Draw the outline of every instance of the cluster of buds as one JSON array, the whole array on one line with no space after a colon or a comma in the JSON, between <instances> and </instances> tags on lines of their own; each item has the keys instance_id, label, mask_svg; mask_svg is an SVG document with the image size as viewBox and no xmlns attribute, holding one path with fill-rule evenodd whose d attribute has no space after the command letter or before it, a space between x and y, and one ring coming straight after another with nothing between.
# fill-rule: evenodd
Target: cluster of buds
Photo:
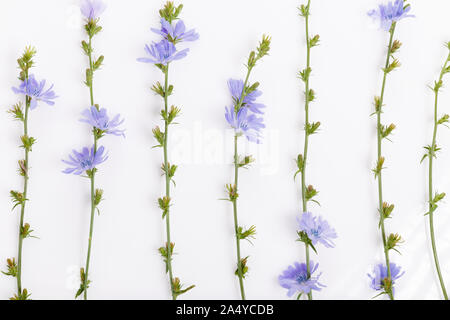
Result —
<instances>
[{"instance_id":1,"label":"cluster of buds","mask_svg":"<svg viewBox=\"0 0 450 320\"><path fill-rule=\"evenodd\" d=\"M251 240L249 239L255 239L256 231L256 225L255 227L254 225L249 228L245 230L243 227L238 227L236 232L237 236L240 240L246 240L250 242L251 244Z\"/></svg>"},{"instance_id":2,"label":"cluster of buds","mask_svg":"<svg viewBox=\"0 0 450 320\"><path fill-rule=\"evenodd\" d=\"M161 165L161 169L163 173L163 175L165 175L172 181L174 185L176 185L175 180L174 182L173 178L178 167L177 165L172 165L169 163L167 163L167 167L163 164Z\"/></svg>"},{"instance_id":3,"label":"cluster of buds","mask_svg":"<svg viewBox=\"0 0 450 320\"><path fill-rule=\"evenodd\" d=\"M228 199L223 199L226 200L227 200L231 202L235 202L238 198L239 196L236 185L234 184L227 184L226 186L226 190L228 197Z\"/></svg>"},{"instance_id":4,"label":"cluster of buds","mask_svg":"<svg viewBox=\"0 0 450 320\"><path fill-rule=\"evenodd\" d=\"M271 38L271 37L264 35L256 50L256 53L255 51L251 51L248 59L247 68L250 70L254 68L259 60L268 54L270 50Z\"/></svg>"},{"instance_id":5,"label":"cluster of buds","mask_svg":"<svg viewBox=\"0 0 450 320\"><path fill-rule=\"evenodd\" d=\"M32 295L28 293L27 289L23 289L20 293L16 294L14 294L14 296L9 299L11 300L28 300L28 298Z\"/></svg>"},{"instance_id":6,"label":"cluster of buds","mask_svg":"<svg viewBox=\"0 0 450 320\"><path fill-rule=\"evenodd\" d=\"M89 280L86 281L86 276L84 268L80 268L80 278L81 282L80 287L76 293L75 298L75 299L79 297L83 292L89 288L89 284L92 282Z\"/></svg>"},{"instance_id":7,"label":"cluster of buds","mask_svg":"<svg viewBox=\"0 0 450 320\"><path fill-rule=\"evenodd\" d=\"M388 237L387 240L386 249L389 250L394 250L399 253L400 253L397 248L399 244L403 242L403 240L401 236L399 234L395 234L391 233Z\"/></svg>"},{"instance_id":8,"label":"cluster of buds","mask_svg":"<svg viewBox=\"0 0 450 320\"><path fill-rule=\"evenodd\" d=\"M177 19L181 12L183 8L183 6L181 3L179 6L175 6L174 2L170 1L169 1L164 5L163 9L159 10L160 17L163 18L170 23Z\"/></svg>"},{"instance_id":9,"label":"cluster of buds","mask_svg":"<svg viewBox=\"0 0 450 320\"><path fill-rule=\"evenodd\" d=\"M3 274L7 276L17 277L18 269L15 259L16 258L8 258L7 261L7 272L4 272L2 271Z\"/></svg>"},{"instance_id":10,"label":"cluster of buds","mask_svg":"<svg viewBox=\"0 0 450 320\"><path fill-rule=\"evenodd\" d=\"M168 213L171 205L171 201L170 197L165 196L163 197L158 199L158 203L159 207L163 212L162 217L164 219Z\"/></svg>"},{"instance_id":11,"label":"cluster of buds","mask_svg":"<svg viewBox=\"0 0 450 320\"><path fill-rule=\"evenodd\" d=\"M36 53L36 49L33 47L28 46L30 47L26 47L24 52L20 58L17 61L20 71L19 79L22 81L26 80L28 77L29 69L34 66L34 64L33 57L34 57Z\"/></svg>"},{"instance_id":12,"label":"cluster of buds","mask_svg":"<svg viewBox=\"0 0 450 320\"><path fill-rule=\"evenodd\" d=\"M245 276L248 272L249 269L247 264L249 256L246 257L241 259L238 263L237 268L235 271L235 275L239 277L242 276L242 278L245 278ZM240 271L242 272L239 272Z\"/></svg>"},{"instance_id":13,"label":"cluster of buds","mask_svg":"<svg viewBox=\"0 0 450 320\"><path fill-rule=\"evenodd\" d=\"M172 283L172 292L175 299L180 295L181 295L185 293L194 288L195 288L195 285L192 285L184 289L179 278L175 277Z\"/></svg>"},{"instance_id":14,"label":"cluster of buds","mask_svg":"<svg viewBox=\"0 0 450 320\"><path fill-rule=\"evenodd\" d=\"M169 270L169 263L172 259L173 251L174 253L174 248L175 244L171 242L169 246L167 242L165 246L166 247L160 247L158 250L162 257L166 266L166 274Z\"/></svg>"},{"instance_id":15,"label":"cluster of buds","mask_svg":"<svg viewBox=\"0 0 450 320\"><path fill-rule=\"evenodd\" d=\"M86 76L85 83L87 87L91 88L92 86L94 74L95 71L99 70L102 65L104 60L104 56L102 55L95 59L92 56L93 52L92 43L92 38L96 35L102 31L102 27L98 25L99 19L91 19L87 20L85 27L85 31L89 38L89 41L87 42L83 40L81 43L81 46L85 54L89 59L89 64L90 62L89 68L86 69Z\"/></svg>"}]
</instances>

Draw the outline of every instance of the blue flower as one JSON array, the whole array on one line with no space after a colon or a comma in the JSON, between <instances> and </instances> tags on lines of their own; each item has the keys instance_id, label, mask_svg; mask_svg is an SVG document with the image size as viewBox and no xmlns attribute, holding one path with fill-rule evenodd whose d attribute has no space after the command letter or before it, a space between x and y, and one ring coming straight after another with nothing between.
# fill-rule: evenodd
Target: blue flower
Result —
<instances>
[{"instance_id":1,"label":"blue flower","mask_svg":"<svg viewBox=\"0 0 450 320\"><path fill-rule=\"evenodd\" d=\"M414 15L407 15L411 8L410 6L404 6L404 0L396 0L394 4L390 1L385 5L381 5L376 9L372 10L367 14L372 18L380 21L380 27L386 31L389 31L391 27L393 22L397 22L404 18L410 17L414 17Z\"/></svg>"},{"instance_id":2,"label":"blue flower","mask_svg":"<svg viewBox=\"0 0 450 320\"><path fill-rule=\"evenodd\" d=\"M388 279L388 273L386 265L382 263L375 265L372 275L368 274L371 281L370 287L377 291L382 290L386 290L385 284L385 280ZM396 265L395 263L390 263L390 267L391 277L392 282L390 286L392 288L395 283L395 281L399 279L406 272L401 272L401 267Z\"/></svg>"},{"instance_id":3,"label":"blue flower","mask_svg":"<svg viewBox=\"0 0 450 320\"><path fill-rule=\"evenodd\" d=\"M260 132L265 126L263 123L263 119L249 112L247 108L241 108L236 114L234 107L225 107L225 117L230 126L235 129L235 132L239 135L244 135L249 141L253 142L260 143Z\"/></svg>"},{"instance_id":4,"label":"blue flower","mask_svg":"<svg viewBox=\"0 0 450 320\"><path fill-rule=\"evenodd\" d=\"M62 173L79 175L88 170L92 170L102 163L106 161L108 157L107 155L104 155L105 149L102 145L98 149L96 153L93 145L89 151L89 147L84 147L80 153L73 149L73 154L69 156L69 160L61 160L66 164L70 166L70 167L64 170Z\"/></svg>"},{"instance_id":5,"label":"blue flower","mask_svg":"<svg viewBox=\"0 0 450 320\"><path fill-rule=\"evenodd\" d=\"M157 64L166 65L172 61L181 59L187 56L189 49L185 49L178 52L177 51L174 44L165 39L157 43L153 43L151 46L147 45L145 47L146 53L151 57L138 58L137 60L140 62Z\"/></svg>"},{"instance_id":6,"label":"blue flower","mask_svg":"<svg viewBox=\"0 0 450 320\"><path fill-rule=\"evenodd\" d=\"M287 295L290 297L296 293L309 294L311 290L315 290L320 291L322 287L326 287L318 282L320 275L313 277L314 272L318 269L318 264L314 264L314 262L310 260L310 276L308 276L307 267L305 263L301 263L295 262L294 266L290 266L278 277L279 283L282 287L288 289Z\"/></svg>"},{"instance_id":7,"label":"blue flower","mask_svg":"<svg viewBox=\"0 0 450 320\"><path fill-rule=\"evenodd\" d=\"M83 111L82 115L85 117L79 121L87 123L93 127L98 129L104 132L104 133L113 135L117 136L121 136L125 137L124 131L118 128L124 121L124 119L120 119L120 114L117 114L111 121L107 114L107 109L103 108L99 110L94 106L91 107Z\"/></svg>"},{"instance_id":8,"label":"blue flower","mask_svg":"<svg viewBox=\"0 0 450 320\"><path fill-rule=\"evenodd\" d=\"M30 104L30 110L36 109L38 101L42 101L49 105L54 105L55 103L53 100L57 98L53 90L53 84L48 90L44 90L46 83L46 79L39 82L35 79L34 75L30 75L27 79L22 82L18 88L13 87L12 89L14 93L19 94L23 94L27 96L31 99Z\"/></svg>"},{"instance_id":9,"label":"blue flower","mask_svg":"<svg viewBox=\"0 0 450 320\"><path fill-rule=\"evenodd\" d=\"M95 20L104 12L106 8L106 4L101 0L82 0L80 6L81 13L82 13L84 17L88 20Z\"/></svg>"},{"instance_id":10,"label":"blue flower","mask_svg":"<svg viewBox=\"0 0 450 320\"><path fill-rule=\"evenodd\" d=\"M329 223L321 217L315 217L311 212L306 212L301 215L302 216L297 218L300 230L305 232L307 234L313 245L315 245L319 242L323 244L326 248L331 248L335 246L332 240L337 238L337 235L334 229L330 227Z\"/></svg>"},{"instance_id":11,"label":"blue flower","mask_svg":"<svg viewBox=\"0 0 450 320\"><path fill-rule=\"evenodd\" d=\"M183 41L195 41L199 39L199 35L194 29L187 31L184 22L180 19L174 27L166 20L163 17L161 20L161 29L157 29L153 28L151 30L156 33L163 36L163 37L171 42L175 42L175 43Z\"/></svg>"},{"instance_id":12,"label":"blue flower","mask_svg":"<svg viewBox=\"0 0 450 320\"><path fill-rule=\"evenodd\" d=\"M252 112L259 114L263 114L261 109L265 108L265 105L261 104L255 102L258 97L262 95L262 91L256 90L247 94L244 99L242 106L248 107ZM244 89L244 82L241 80L229 79L228 84L229 89L234 101L235 105L239 103L243 93Z\"/></svg>"}]
</instances>

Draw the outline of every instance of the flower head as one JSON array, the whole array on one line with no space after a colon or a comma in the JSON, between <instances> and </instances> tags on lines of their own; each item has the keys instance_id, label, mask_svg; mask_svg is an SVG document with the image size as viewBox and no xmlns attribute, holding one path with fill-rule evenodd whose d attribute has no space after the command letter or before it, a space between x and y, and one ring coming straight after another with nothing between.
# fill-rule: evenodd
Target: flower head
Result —
<instances>
[{"instance_id":1,"label":"flower head","mask_svg":"<svg viewBox=\"0 0 450 320\"><path fill-rule=\"evenodd\" d=\"M104 12L106 8L106 4L101 0L82 0L80 5L80 9L83 16L88 20L94 20L98 19L100 15Z\"/></svg>"},{"instance_id":2,"label":"flower head","mask_svg":"<svg viewBox=\"0 0 450 320\"><path fill-rule=\"evenodd\" d=\"M381 28L385 30L385 31L389 31L393 23L398 21L404 18L411 17L415 17L412 15L407 15L411 8L410 6L404 6L404 0L396 0L394 4L390 1L385 5L379 5L379 7L368 12L368 15L374 19L379 20Z\"/></svg>"},{"instance_id":3,"label":"flower head","mask_svg":"<svg viewBox=\"0 0 450 320\"><path fill-rule=\"evenodd\" d=\"M183 41L195 41L199 39L199 35L194 29L187 31L184 22L180 19L174 27L173 25L163 18L161 18L161 29L157 29L153 28L151 30L156 33L162 36L169 41L175 43Z\"/></svg>"},{"instance_id":4,"label":"flower head","mask_svg":"<svg viewBox=\"0 0 450 320\"><path fill-rule=\"evenodd\" d=\"M117 114L114 118L110 120L109 116L107 114L107 109L103 108L99 110L94 106L91 107L83 111L82 115L85 117L79 121L87 123L93 127L98 129L105 133L117 136L121 136L125 137L124 130L118 128L124 121L124 119L120 119L120 114Z\"/></svg>"},{"instance_id":5,"label":"flower head","mask_svg":"<svg viewBox=\"0 0 450 320\"><path fill-rule=\"evenodd\" d=\"M320 291L322 287L326 287L318 282L321 273L313 278L313 274L317 269L319 264L314 264L314 262L310 260L310 276L308 276L307 267L306 263L301 263L295 262L293 266L290 266L278 277L279 283L282 287L288 289L287 295L290 297L296 293L309 294L311 290L315 290Z\"/></svg>"},{"instance_id":6,"label":"flower head","mask_svg":"<svg viewBox=\"0 0 450 320\"><path fill-rule=\"evenodd\" d=\"M241 108L236 114L234 107L225 107L225 117L227 121L237 134L244 135L249 141L253 142L260 143L260 130L266 127L263 123L263 119L249 112L247 108Z\"/></svg>"},{"instance_id":7,"label":"flower head","mask_svg":"<svg viewBox=\"0 0 450 320\"><path fill-rule=\"evenodd\" d=\"M186 57L187 53L190 49L185 49L177 52L174 44L165 39L158 43L154 43L151 45L146 45L145 47L146 53L151 57L138 58L138 61L146 63L150 63L157 64L166 65L172 61L181 59Z\"/></svg>"},{"instance_id":8,"label":"flower head","mask_svg":"<svg viewBox=\"0 0 450 320\"><path fill-rule=\"evenodd\" d=\"M101 145L95 153L94 145L90 148L84 147L80 153L73 149L73 154L69 155L69 160L61 160L66 164L71 167L65 169L62 173L79 175L84 172L92 170L96 168L100 164L106 161L108 157L105 153L105 148Z\"/></svg>"},{"instance_id":9,"label":"flower head","mask_svg":"<svg viewBox=\"0 0 450 320\"><path fill-rule=\"evenodd\" d=\"M333 239L337 238L337 235L334 229L330 227L329 223L321 217L315 217L311 212L304 212L301 216L297 218L300 230L305 232L311 241L313 245L317 244L318 242L322 243L325 247L330 248L334 247Z\"/></svg>"},{"instance_id":10,"label":"flower head","mask_svg":"<svg viewBox=\"0 0 450 320\"><path fill-rule=\"evenodd\" d=\"M30 104L30 109L36 109L38 101L42 101L49 105L53 105L56 103L53 100L57 98L53 90L53 85L45 91L46 79L39 82L35 79L34 75L31 75L20 84L19 88L13 87L12 89L14 93L19 94L23 94L27 96L31 99Z\"/></svg>"},{"instance_id":11,"label":"flower head","mask_svg":"<svg viewBox=\"0 0 450 320\"><path fill-rule=\"evenodd\" d=\"M387 268L385 264L380 263L375 266L373 270L373 274L367 274L371 280L371 285L370 283L371 288L377 291L381 290L390 291L394 284L396 280L403 276L404 272L401 272L401 267L396 265L395 263L390 263L391 281L390 285L386 281L388 278L388 272Z\"/></svg>"},{"instance_id":12,"label":"flower head","mask_svg":"<svg viewBox=\"0 0 450 320\"><path fill-rule=\"evenodd\" d=\"M261 104L255 102L258 97L262 95L262 92L258 90L253 91L248 93L243 100L242 106L248 107L252 112L259 114L263 114L261 109L265 108L265 105ZM242 80L228 79L228 85L229 89L232 96L235 104L239 103L241 99L244 89L244 81Z\"/></svg>"}]
</instances>

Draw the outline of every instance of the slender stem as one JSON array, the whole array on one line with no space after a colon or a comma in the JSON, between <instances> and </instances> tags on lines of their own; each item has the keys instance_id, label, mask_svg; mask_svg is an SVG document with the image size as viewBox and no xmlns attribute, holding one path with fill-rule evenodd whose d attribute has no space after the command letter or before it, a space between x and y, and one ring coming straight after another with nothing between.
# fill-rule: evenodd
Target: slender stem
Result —
<instances>
[{"instance_id":1,"label":"slender stem","mask_svg":"<svg viewBox=\"0 0 450 320\"><path fill-rule=\"evenodd\" d=\"M170 226L170 213L168 208L165 216L166 222L167 251L167 269L169 274L169 278L171 289L172 299L176 301L176 296L174 290L174 283L172 265L171 259L172 257L171 239ZM169 175L168 145L169 124L167 119L165 120L164 149L164 157L165 179L166 198L170 199L170 181L171 179ZM168 84L169 64L167 64L165 72L165 81L164 92L168 93L169 82ZM164 97L164 102L165 114L168 114L168 96L166 93Z\"/></svg>"},{"instance_id":2,"label":"slender stem","mask_svg":"<svg viewBox=\"0 0 450 320\"><path fill-rule=\"evenodd\" d=\"M307 212L306 185L306 165L308 157L309 134L306 129L309 124L309 105L310 101L309 96L310 89L309 74L305 81L305 134L304 143L303 162L303 166L301 174L301 180L302 202L302 208L303 212ZM308 14L305 15L305 27L306 33L307 53L306 70L310 70L311 65L310 60L311 46L310 42L309 29L309 18L310 0L309 0L307 6L307 10ZM310 266L309 245L305 243L306 258L307 274L309 278L311 276L310 271ZM311 300L313 299L311 291L308 295L308 299Z\"/></svg>"},{"instance_id":3,"label":"slender stem","mask_svg":"<svg viewBox=\"0 0 450 320\"><path fill-rule=\"evenodd\" d=\"M236 248L237 260L237 268L240 288L241 298L242 300L246 300L243 278L243 273L241 259L240 245L239 228L238 220L237 203L237 199L234 199L233 202L234 224L235 228ZM238 183L239 163L238 144L238 140L239 136L236 134L234 138L234 151L235 183L234 181L236 193L238 192ZM241 95L240 99L236 105L235 110L236 114L241 109L243 102L245 98L245 88L247 87L250 75L253 68L249 66L248 68Z\"/></svg>"},{"instance_id":4,"label":"slender stem","mask_svg":"<svg viewBox=\"0 0 450 320\"><path fill-rule=\"evenodd\" d=\"M390 36L386 61L384 71L383 80L380 98L380 102L379 109L377 113L377 151L378 161L382 156L382 138L383 140L381 129L381 109L383 105L385 90L386 83L388 71L387 70L389 66L392 53L392 46L396 25L394 22L390 30ZM378 182L379 209L381 233L383 244L385 259L387 270L387 276L390 282L391 280L391 272L389 254L389 250L387 246L387 241L385 227L385 219L383 213L383 194L382 173L381 169L377 176ZM391 289L388 293L391 300L395 300Z\"/></svg>"},{"instance_id":5,"label":"slender stem","mask_svg":"<svg viewBox=\"0 0 450 320\"><path fill-rule=\"evenodd\" d=\"M94 226L95 208L96 208L95 203L95 169L93 169L90 177L91 187L91 205L90 224L89 231L88 248L86 261L84 281L83 285L84 289L84 300L87 300L87 295L89 280L88 276L89 272L90 260L91 256L92 242ZM92 76L89 87L90 95L90 101L92 106L94 106L93 81L93 74L94 72L92 54L92 38L90 35L89 40L89 46L90 50L88 55L89 59L89 67L91 71ZM94 155L97 151L97 136L93 133L94 143Z\"/></svg>"},{"instance_id":6,"label":"slender stem","mask_svg":"<svg viewBox=\"0 0 450 320\"><path fill-rule=\"evenodd\" d=\"M90 91L90 98L91 106L94 106L94 102L93 83L93 74L94 70L93 66L92 49L92 36L89 36L89 47L90 49L88 57L89 57L89 66L92 73L92 80L89 87Z\"/></svg>"},{"instance_id":7,"label":"slender stem","mask_svg":"<svg viewBox=\"0 0 450 320\"><path fill-rule=\"evenodd\" d=\"M243 272L241 263L240 240L238 229L239 227L238 221L237 206L237 199L233 199L233 203L234 222L235 230L236 245L237 261L237 268L240 288L241 296L242 300L246 300L244 285L243 280ZM235 188L237 191L238 185L239 160L238 151L238 135L235 135L234 142L234 155L235 177Z\"/></svg>"},{"instance_id":8,"label":"slender stem","mask_svg":"<svg viewBox=\"0 0 450 320\"><path fill-rule=\"evenodd\" d=\"M434 224L434 213L435 209L432 202L433 198L433 159L434 153L436 149L436 141L438 125L438 102L439 90L435 90L434 118L434 125L432 143L429 156L429 214L430 234L433 253L436 269L439 278L440 284L445 300L448 300L448 297L440 267L437 251L435 239ZM441 71L438 83L440 83L442 80L450 58L450 53Z\"/></svg>"},{"instance_id":9,"label":"slender stem","mask_svg":"<svg viewBox=\"0 0 450 320\"><path fill-rule=\"evenodd\" d=\"M87 300L88 278L90 262L91 251L92 245L92 241L94 225L95 209L95 204L94 200L95 194L95 174L93 171L90 179L91 183L91 206L90 227L89 232L88 247L86 263L85 269L84 288L84 300ZM96 146L95 149L96 151Z\"/></svg>"},{"instance_id":10,"label":"slender stem","mask_svg":"<svg viewBox=\"0 0 450 320\"><path fill-rule=\"evenodd\" d=\"M23 241L24 237L22 232L24 225L24 220L26 200L21 204L19 231L18 253L17 276L17 283L18 297L20 297L22 293L22 257ZM28 148L25 148L25 162L24 166L25 168L23 198L27 200L27 197L29 174L28 170L29 166L29 152ZM30 103L30 99L27 95L25 98L26 104L25 108L24 125L24 129L23 133L26 138L28 135L28 119ZM28 80L28 71L26 71L25 76L26 80Z\"/></svg>"}]
</instances>

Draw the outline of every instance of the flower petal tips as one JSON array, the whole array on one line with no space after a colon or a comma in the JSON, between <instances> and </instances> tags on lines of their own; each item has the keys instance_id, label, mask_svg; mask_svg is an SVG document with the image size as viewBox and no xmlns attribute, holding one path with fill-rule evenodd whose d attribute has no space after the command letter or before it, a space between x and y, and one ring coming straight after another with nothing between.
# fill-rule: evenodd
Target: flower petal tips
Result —
<instances>
[{"instance_id":1,"label":"flower petal tips","mask_svg":"<svg viewBox=\"0 0 450 320\"><path fill-rule=\"evenodd\" d=\"M88 20L94 20L98 19L101 14L106 10L106 3L101 0L82 0L80 6L80 10L83 16Z\"/></svg>"}]
</instances>

